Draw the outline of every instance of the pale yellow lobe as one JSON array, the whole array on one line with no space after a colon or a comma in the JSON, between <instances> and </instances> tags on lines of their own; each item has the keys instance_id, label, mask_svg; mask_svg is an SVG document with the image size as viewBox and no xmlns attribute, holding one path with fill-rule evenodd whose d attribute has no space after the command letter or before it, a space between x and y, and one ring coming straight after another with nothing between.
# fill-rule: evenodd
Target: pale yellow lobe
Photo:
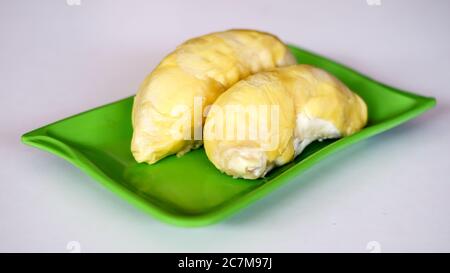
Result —
<instances>
[{"instance_id":1,"label":"pale yellow lobe","mask_svg":"<svg viewBox=\"0 0 450 273\"><path fill-rule=\"evenodd\" d=\"M218 137L216 132L217 125L227 121L227 116L216 111L210 112L205 123L205 134L204 145L208 157L218 169L234 177L240 177L248 179L256 179L262 177L274 167L283 165L293 160L307 145L316 140L348 136L362 129L367 122L367 107L363 100L333 76L323 70L306 65L296 65L258 73L238 82L220 96L212 106L218 109L224 109L230 105L237 105L246 106L255 105L259 106L264 105L277 106L279 110L279 116L277 122L267 122L270 133L269 142L277 144L273 147L266 145L268 140L256 139L252 140L248 138L243 140L236 139L228 140ZM256 117L249 115L240 120L248 125ZM225 127L224 131L237 131L236 128ZM269 115L264 115L262 119L269 119Z\"/></svg>"},{"instance_id":2,"label":"pale yellow lobe","mask_svg":"<svg viewBox=\"0 0 450 273\"><path fill-rule=\"evenodd\" d=\"M138 162L153 163L171 154L181 155L193 148L200 146L202 142L194 139L194 131L204 124L194 124L194 98L198 97L203 98L201 103L204 107L213 103L219 95L235 83L251 74L262 71L271 70L277 67L295 64L295 59L284 44L277 38L271 34L249 30L230 30L223 32L213 33L190 40L177 47L175 51L168 55L143 82L134 100L132 115L133 133L131 148L133 155ZM179 137L180 135L187 136L186 132L191 132L191 138ZM187 124L179 121L185 118L191 120Z\"/></svg>"}]
</instances>

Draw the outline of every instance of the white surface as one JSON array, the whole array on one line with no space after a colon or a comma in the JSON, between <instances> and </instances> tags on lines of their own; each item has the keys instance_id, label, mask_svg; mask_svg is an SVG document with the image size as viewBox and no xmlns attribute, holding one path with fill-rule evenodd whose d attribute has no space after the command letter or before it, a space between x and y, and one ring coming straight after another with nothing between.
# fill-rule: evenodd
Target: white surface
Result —
<instances>
[{"instance_id":1,"label":"white surface","mask_svg":"<svg viewBox=\"0 0 450 273\"><path fill-rule=\"evenodd\" d=\"M333 251L369 252L366 247L370 241L378 241L382 251L450 251L450 197L449 161L450 39L448 34L450 1L433 1L381 0L381 6L369 6L365 0L319 1L199 1L122 1L106 1L81 0L81 6L67 6L66 0L50 1L1 1L0 8L0 121L0 251L46 251L67 252L66 245L71 241L79 241L82 251L210 252L238 251L273 252ZM364 141L329 158L289 184L225 221L213 226L191 229L174 227L158 222L114 195L68 163L50 154L20 143L20 135L30 130L71 115L133 94L144 77L167 52L189 37L234 27L255 28L275 33L285 40L334 59L387 84L438 98L438 106L421 117L388 132Z\"/></svg>"}]
</instances>

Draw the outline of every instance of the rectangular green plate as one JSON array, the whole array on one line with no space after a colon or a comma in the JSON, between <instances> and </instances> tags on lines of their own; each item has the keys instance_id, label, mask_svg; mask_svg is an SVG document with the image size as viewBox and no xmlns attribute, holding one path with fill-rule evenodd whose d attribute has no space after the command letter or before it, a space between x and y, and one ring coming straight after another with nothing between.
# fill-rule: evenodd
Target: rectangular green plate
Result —
<instances>
[{"instance_id":1,"label":"rectangular green plate","mask_svg":"<svg viewBox=\"0 0 450 273\"><path fill-rule=\"evenodd\" d=\"M310 52L291 46L290 48L300 63L310 64L324 69L335 75L366 101L369 111L369 122L366 128L351 136L337 140L312 143L294 162L271 171L266 178L254 181L235 179L219 172L208 160L203 149L193 151L180 158L171 156L153 165L135 163L130 151L130 143L132 134L131 119L132 97L127 98L65 119L22 135L22 141L26 144L48 151L67 160L117 194L156 218L172 224L187 226L199 226L214 223L230 215L254 201L268 194L276 188L300 175L304 171L325 157L353 143L387 130L415 117L435 105L435 99L417 95L396 89L374 81L344 66Z\"/></svg>"}]
</instances>

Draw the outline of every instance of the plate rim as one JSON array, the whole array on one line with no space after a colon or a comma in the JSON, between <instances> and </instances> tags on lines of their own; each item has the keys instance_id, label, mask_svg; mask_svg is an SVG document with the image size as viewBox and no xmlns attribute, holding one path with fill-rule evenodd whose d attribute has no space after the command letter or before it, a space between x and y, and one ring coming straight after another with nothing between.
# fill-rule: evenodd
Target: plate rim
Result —
<instances>
[{"instance_id":1,"label":"plate rim","mask_svg":"<svg viewBox=\"0 0 450 273\"><path fill-rule=\"evenodd\" d=\"M289 45L290 50L308 54L315 58L325 61L358 77L362 78L390 91L414 99L415 102L411 109L405 111L400 114L368 127L350 136L339 139L303 159L301 164L295 164L270 181L250 191L233 201L201 214L189 215L175 214L156 205L137 194L108 176L86 157L75 149L71 145L46 134L45 130L48 126L103 108L131 99L135 96L127 97L110 103L93 108L46 125L21 135L21 140L24 144L35 147L53 154L66 160L78 168L111 191L157 219L167 223L179 226L192 227L209 225L224 219L266 195L282 185L293 180L292 178L306 170L328 155L360 141L388 130L416 117L435 106L437 100L433 97L427 97L395 88L375 80L335 61L321 56L308 50L295 46Z\"/></svg>"}]
</instances>

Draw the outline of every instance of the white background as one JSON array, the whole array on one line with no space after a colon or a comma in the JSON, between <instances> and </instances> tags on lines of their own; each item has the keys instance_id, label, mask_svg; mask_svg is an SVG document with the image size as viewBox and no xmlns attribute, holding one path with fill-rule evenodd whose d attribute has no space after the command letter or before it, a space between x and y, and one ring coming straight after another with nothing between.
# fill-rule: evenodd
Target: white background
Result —
<instances>
[{"instance_id":1,"label":"white background","mask_svg":"<svg viewBox=\"0 0 450 273\"><path fill-rule=\"evenodd\" d=\"M450 1L381 0L381 6L369 6L365 0L295 1L110 1L82 0L79 6L67 5L66 0L38 1L0 1L0 251L36 251L67 252L66 245L71 241L80 242L82 252L100 251L197 252L301 252L306 251L325 252L367 252L367 243L377 241L383 252L450 251L450 182L449 175L450 129L449 103L450 97ZM437 98L439 106L420 117L388 132L364 141L330 157L280 189L221 223L203 228L179 228L158 222L114 195L68 163L52 155L20 143L21 134L73 114L132 95L140 83L164 55L178 44L191 37L228 28L254 28L274 33L284 40L329 57L387 84Z\"/></svg>"}]
</instances>

